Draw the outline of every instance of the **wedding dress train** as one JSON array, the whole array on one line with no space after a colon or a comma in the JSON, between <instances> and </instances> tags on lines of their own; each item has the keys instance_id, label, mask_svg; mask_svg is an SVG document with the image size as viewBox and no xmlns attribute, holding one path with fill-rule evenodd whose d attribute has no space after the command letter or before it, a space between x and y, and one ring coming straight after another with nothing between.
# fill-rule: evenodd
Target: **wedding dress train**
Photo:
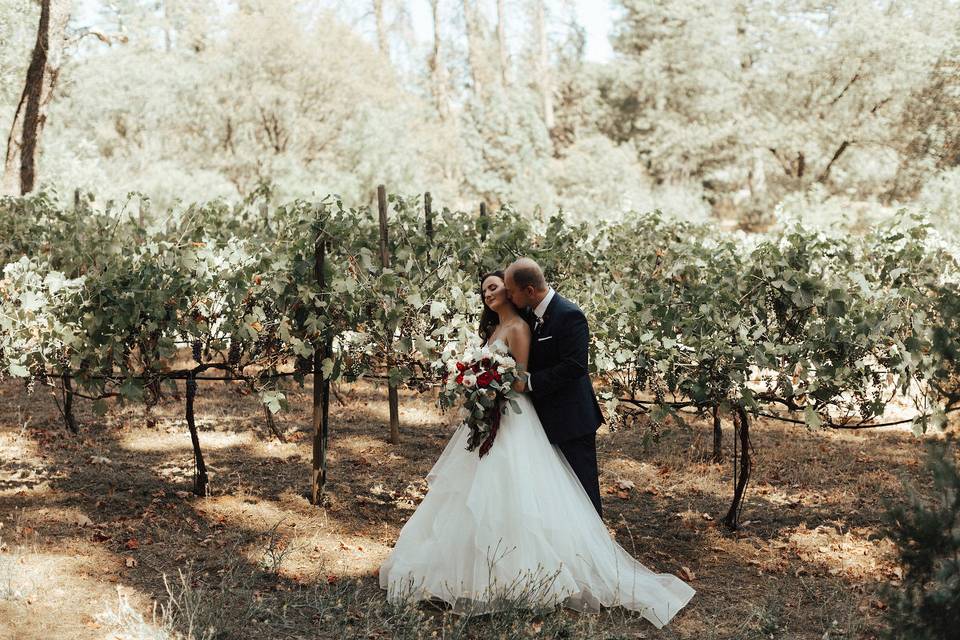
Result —
<instances>
[{"instance_id":1,"label":"wedding dress train","mask_svg":"<svg viewBox=\"0 0 960 640\"><path fill-rule=\"evenodd\" d=\"M379 570L379 583L392 603L437 598L447 601L458 615L492 612L516 602L549 606L558 604L580 611L597 611L601 607L621 606L638 611L660 629L690 600L696 591L677 577L648 570L612 539L561 450L550 444L530 400L522 395L518 400L522 413L507 409L492 447L481 460L476 451L466 451L468 430L464 425L457 429L427 476L429 491L401 531L394 548Z\"/></svg>"}]
</instances>

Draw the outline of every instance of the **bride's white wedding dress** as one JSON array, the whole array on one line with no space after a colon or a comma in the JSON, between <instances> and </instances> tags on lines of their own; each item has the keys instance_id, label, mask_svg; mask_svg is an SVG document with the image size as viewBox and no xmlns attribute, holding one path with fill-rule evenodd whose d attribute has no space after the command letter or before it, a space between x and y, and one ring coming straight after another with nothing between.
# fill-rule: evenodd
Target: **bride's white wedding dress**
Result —
<instances>
[{"instance_id":1,"label":"bride's white wedding dress","mask_svg":"<svg viewBox=\"0 0 960 640\"><path fill-rule=\"evenodd\" d=\"M639 612L660 629L690 600L696 591L677 577L648 570L613 540L561 450L550 444L529 398L523 395L519 399L520 415L508 408L490 451L481 459L476 451L466 451L469 429L464 425L457 429L427 476L429 491L401 531L395 547L380 568L378 581L392 603L437 598L452 604L454 614L488 613L518 603L529 605L561 605L584 612L619 605Z\"/></svg>"}]
</instances>

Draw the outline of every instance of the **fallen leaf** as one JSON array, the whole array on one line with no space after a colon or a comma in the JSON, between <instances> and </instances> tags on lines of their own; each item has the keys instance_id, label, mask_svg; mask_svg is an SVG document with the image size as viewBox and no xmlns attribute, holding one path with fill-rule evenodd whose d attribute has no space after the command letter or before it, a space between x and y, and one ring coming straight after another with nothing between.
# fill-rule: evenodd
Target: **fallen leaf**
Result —
<instances>
[{"instance_id":1,"label":"fallen leaf","mask_svg":"<svg viewBox=\"0 0 960 640\"><path fill-rule=\"evenodd\" d=\"M126 567L131 568L135 567L138 565L138 561L134 558L130 557L125 558L125 563Z\"/></svg>"},{"instance_id":2,"label":"fallen leaf","mask_svg":"<svg viewBox=\"0 0 960 640\"><path fill-rule=\"evenodd\" d=\"M131 538L126 542L125 547L130 550L135 550L139 548L139 541L135 538Z\"/></svg>"},{"instance_id":3,"label":"fallen leaf","mask_svg":"<svg viewBox=\"0 0 960 640\"><path fill-rule=\"evenodd\" d=\"M688 567L682 566L680 570L680 576L686 581L692 581L696 579L695 574Z\"/></svg>"}]
</instances>

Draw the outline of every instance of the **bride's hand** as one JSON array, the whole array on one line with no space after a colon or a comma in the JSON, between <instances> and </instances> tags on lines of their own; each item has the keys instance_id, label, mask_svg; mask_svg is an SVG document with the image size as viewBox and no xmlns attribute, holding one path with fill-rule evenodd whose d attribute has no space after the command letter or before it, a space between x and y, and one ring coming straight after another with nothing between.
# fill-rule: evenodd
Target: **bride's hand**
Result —
<instances>
[{"instance_id":1,"label":"bride's hand","mask_svg":"<svg viewBox=\"0 0 960 640\"><path fill-rule=\"evenodd\" d=\"M512 389L520 394L526 390L526 373L523 376L514 381L512 385Z\"/></svg>"}]
</instances>

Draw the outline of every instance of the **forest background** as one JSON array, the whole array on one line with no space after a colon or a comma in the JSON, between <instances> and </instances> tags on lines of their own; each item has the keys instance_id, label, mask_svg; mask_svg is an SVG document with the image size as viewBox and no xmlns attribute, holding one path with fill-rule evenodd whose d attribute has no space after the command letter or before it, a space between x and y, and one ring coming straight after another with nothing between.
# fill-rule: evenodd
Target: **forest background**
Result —
<instances>
[{"instance_id":1,"label":"forest background","mask_svg":"<svg viewBox=\"0 0 960 640\"><path fill-rule=\"evenodd\" d=\"M327 193L339 193L348 203L370 203L378 182L401 194L431 191L438 202L457 208L510 204L522 211L567 212L573 219L617 217L627 210L653 210L692 220L720 219L724 227L765 229L792 216L813 224L867 225L903 206L921 209L949 227L949 206L960 198L960 13L956 0L732 0L679 2L656 0L372 0L368 2L271 0L84 0L72 3L40 141L38 184L69 196L77 186L104 202L139 190L162 208L179 201L244 198L265 187L276 201ZM40 3L25 0L0 0L0 131L10 132L37 32Z\"/></svg>"}]
</instances>

